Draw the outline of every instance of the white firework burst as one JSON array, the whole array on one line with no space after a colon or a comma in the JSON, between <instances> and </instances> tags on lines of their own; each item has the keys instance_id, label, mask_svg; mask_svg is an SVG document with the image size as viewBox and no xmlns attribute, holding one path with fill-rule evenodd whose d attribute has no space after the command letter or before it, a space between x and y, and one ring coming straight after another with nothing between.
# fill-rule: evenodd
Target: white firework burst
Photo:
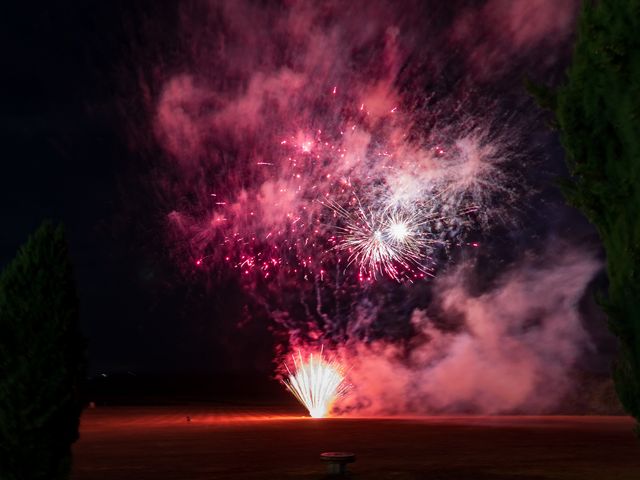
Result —
<instances>
[{"instance_id":1,"label":"white firework burst","mask_svg":"<svg viewBox=\"0 0 640 480\"><path fill-rule=\"evenodd\" d=\"M398 281L406 279L422 278L431 273L428 267L429 255L438 241L431 235L427 227L428 222L418 208L413 213L406 210L384 208L380 210L364 209L360 203L354 211L349 211L337 204L329 202L324 204L332 209L343 222L337 228L340 233L337 249L348 253L348 265L354 264L358 266L360 278L374 278L382 274Z\"/></svg>"}]
</instances>

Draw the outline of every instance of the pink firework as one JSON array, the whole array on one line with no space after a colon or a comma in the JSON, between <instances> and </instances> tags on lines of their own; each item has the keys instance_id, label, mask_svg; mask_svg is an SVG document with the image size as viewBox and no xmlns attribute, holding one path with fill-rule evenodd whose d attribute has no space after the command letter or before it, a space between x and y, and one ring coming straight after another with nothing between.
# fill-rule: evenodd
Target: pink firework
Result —
<instances>
[{"instance_id":1,"label":"pink firework","mask_svg":"<svg viewBox=\"0 0 640 480\"><path fill-rule=\"evenodd\" d=\"M472 226L486 226L496 210L493 194L510 195L502 165L505 156L502 137L485 125L486 111L480 119L462 112L458 101L469 98L464 91L452 101L431 102L432 92L403 90L402 67L409 59L400 24L392 26L389 20L401 10L390 7L389 15L366 13L366 19L353 23L342 9L316 8L312 2L302 2L306 7L259 8L251 18L271 18L268 24L247 25L232 7L220 9L219 18L233 28L223 34L205 23L189 24L189 38L198 38L199 45L219 45L223 35L225 48L214 48L205 56L192 59L201 72L171 74L160 89L155 114L155 132L162 147L176 164L176 176L169 181L179 193L170 208L169 219L190 266L217 269L222 265L236 269L245 282L337 280L326 272L340 272L341 282L389 278L399 282L416 281L434 274L433 251L445 245L465 245L465 234ZM268 47L259 55L245 44L249 36L253 44ZM194 48L186 55L196 55L202 49Z\"/></svg>"}]
</instances>

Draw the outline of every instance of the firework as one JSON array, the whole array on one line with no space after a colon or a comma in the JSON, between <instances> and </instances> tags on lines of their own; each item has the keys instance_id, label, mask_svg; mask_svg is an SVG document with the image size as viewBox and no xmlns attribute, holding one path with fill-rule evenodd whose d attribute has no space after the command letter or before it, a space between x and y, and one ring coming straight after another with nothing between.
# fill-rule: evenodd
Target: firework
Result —
<instances>
[{"instance_id":1,"label":"firework","mask_svg":"<svg viewBox=\"0 0 640 480\"><path fill-rule=\"evenodd\" d=\"M421 278L431 274L428 266L430 253L438 240L429 232L427 218L417 209L412 212L395 209L384 208L380 210L365 209L358 199L358 207L352 213L334 202L325 203L343 221L343 225L336 227L340 234L338 242L335 248L348 253L348 265L357 264L360 277L370 279L382 275L386 275L395 280L400 281L404 279Z\"/></svg>"},{"instance_id":2,"label":"firework","mask_svg":"<svg viewBox=\"0 0 640 480\"><path fill-rule=\"evenodd\" d=\"M322 350L318 355L310 354L305 361L299 350L297 357L293 354L292 358L294 366L293 373L285 363L288 376L284 381L285 385L307 410L312 418L322 418L327 416L336 398L345 393L345 377L340 365L334 361L326 361L323 356Z\"/></svg>"},{"instance_id":3,"label":"firework","mask_svg":"<svg viewBox=\"0 0 640 480\"><path fill-rule=\"evenodd\" d=\"M366 45L350 46L351 35L344 38L346 48L338 48L336 32L359 31L347 17L338 16L328 23L309 21L316 26L311 40L299 46L299 24L284 22L275 44L269 27L253 32L256 43L270 45L269 53L241 64L224 52L245 51L244 35L228 37L233 49L193 60L204 63L198 72L218 72L211 79L205 74L183 73L170 76L158 91L155 136L174 163L161 187L172 186L168 195L171 245L185 259L184 265L214 272L236 269L243 285L277 289L285 285L318 281L340 290L385 277L400 282L411 282L434 275L436 258L445 259L450 247L466 245L465 235L474 228L489 228L494 218L502 219L514 198L505 166L514 150L503 120L494 119L483 107L476 111L464 86L442 85L437 94L417 86L436 84L428 78L418 81L402 77L411 70L400 67L410 58L384 21L368 33ZM216 26L188 36L217 45L220 39L210 37ZM283 69L283 59L295 58L302 62ZM297 18L297 6L281 18ZM324 16L310 6L309 14ZM324 42L331 48L315 49ZM440 96L449 87L452 95ZM335 215L326 214L328 205Z\"/></svg>"}]
</instances>

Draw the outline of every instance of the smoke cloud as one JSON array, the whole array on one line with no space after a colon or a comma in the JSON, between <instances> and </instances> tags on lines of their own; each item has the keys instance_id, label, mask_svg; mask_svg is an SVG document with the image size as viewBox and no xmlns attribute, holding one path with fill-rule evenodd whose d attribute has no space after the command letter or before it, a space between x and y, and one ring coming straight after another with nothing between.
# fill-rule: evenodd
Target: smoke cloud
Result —
<instances>
[{"instance_id":1,"label":"smoke cloud","mask_svg":"<svg viewBox=\"0 0 640 480\"><path fill-rule=\"evenodd\" d=\"M410 321L415 333L408 343L394 343L383 340L344 346L340 352L349 368L349 375L353 382L352 393L341 401L339 409L346 413L369 415L456 412L488 413L547 412L573 386L570 374L580 356L589 345L589 337L583 326L578 307L588 285L602 265L593 255L575 248L567 247L528 258L510 268L489 288L481 294L471 294L467 287L470 266L462 266L436 280L437 303L441 306L443 317L460 319L458 325L437 325L423 310L414 310Z\"/></svg>"},{"instance_id":2,"label":"smoke cloud","mask_svg":"<svg viewBox=\"0 0 640 480\"><path fill-rule=\"evenodd\" d=\"M467 54L467 65L476 78L483 80L494 78L513 70L513 64L520 62L530 56L533 49L544 47L547 52L536 59L544 65L551 65L557 62L559 57L565 52L557 46L567 42L572 33L580 4L579 0L490 0L477 6L469 7L458 16L451 30L451 38L453 42L463 46Z\"/></svg>"}]
</instances>

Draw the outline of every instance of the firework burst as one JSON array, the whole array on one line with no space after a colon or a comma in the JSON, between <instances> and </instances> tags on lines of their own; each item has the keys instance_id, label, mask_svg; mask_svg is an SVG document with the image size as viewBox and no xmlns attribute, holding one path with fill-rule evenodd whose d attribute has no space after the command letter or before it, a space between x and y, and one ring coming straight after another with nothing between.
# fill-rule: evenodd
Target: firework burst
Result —
<instances>
[{"instance_id":1,"label":"firework burst","mask_svg":"<svg viewBox=\"0 0 640 480\"><path fill-rule=\"evenodd\" d=\"M463 84L449 85L451 96L429 91L417 85L431 85L429 69L424 69L425 80L415 83L403 66L412 56L400 39L404 34L373 15L367 41L355 48L349 46L360 27L338 13L327 23L316 21L324 15L310 3L308 25L319 25L303 46L299 46L299 24L279 10L270 12L283 30L275 36L290 42L274 42L270 27L255 32L254 44L266 43L274 57L261 55L241 65L221 51L222 58L193 58L199 72L172 73L158 91L154 132L167 157L167 176L159 181L167 211L171 249L185 267L219 274L234 268L243 286L257 296L279 298L281 289L307 292L314 297L303 306L323 316L320 294L330 297L336 292L362 292L365 285L386 277L398 282L414 282L433 276L452 248L468 245L465 236L476 228L489 229L494 218L502 221L515 198L511 186L513 180L506 168L513 154L515 140L502 118L487 115L486 106L467 101L472 95ZM227 37L233 51L246 51L245 34ZM216 46L219 40L208 27L189 37L206 39ZM338 48L336 32L343 31L346 48ZM282 66L287 58L305 59L298 65ZM225 70L224 65L242 66L241 71ZM206 77L218 68L223 68L219 76Z\"/></svg>"},{"instance_id":2,"label":"firework burst","mask_svg":"<svg viewBox=\"0 0 640 480\"><path fill-rule=\"evenodd\" d=\"M431 233L428 227L428 220L418 208L413 211L385 208L379 210L367 209L357 199L357 209L350 211L333 202L325 203L343 223L335 228L340 234L336 249L348 253L348 265L357 264L361 279L372 279L382 274L398 281L422 278L431 274L429 267L429 255L436 244L441 243Z\"/></svg>"},{"instance_id":3,"label":"firework burst","mask_svg":"<svg viewBox=\"0 0 640 480\"><path fill-rule=\"evenodd\" d=\"M341 367L337 362L324 360L322 349L318 355L310 354L305 361L300 350L297 356L292 355L293 365L293 373L285 363L288 376L283 382L289 390L309 412L310 416L314 418L322 418L328 415L333 404L338 397L346 392L345 376Z\"/></svg>"}]
</instances>

